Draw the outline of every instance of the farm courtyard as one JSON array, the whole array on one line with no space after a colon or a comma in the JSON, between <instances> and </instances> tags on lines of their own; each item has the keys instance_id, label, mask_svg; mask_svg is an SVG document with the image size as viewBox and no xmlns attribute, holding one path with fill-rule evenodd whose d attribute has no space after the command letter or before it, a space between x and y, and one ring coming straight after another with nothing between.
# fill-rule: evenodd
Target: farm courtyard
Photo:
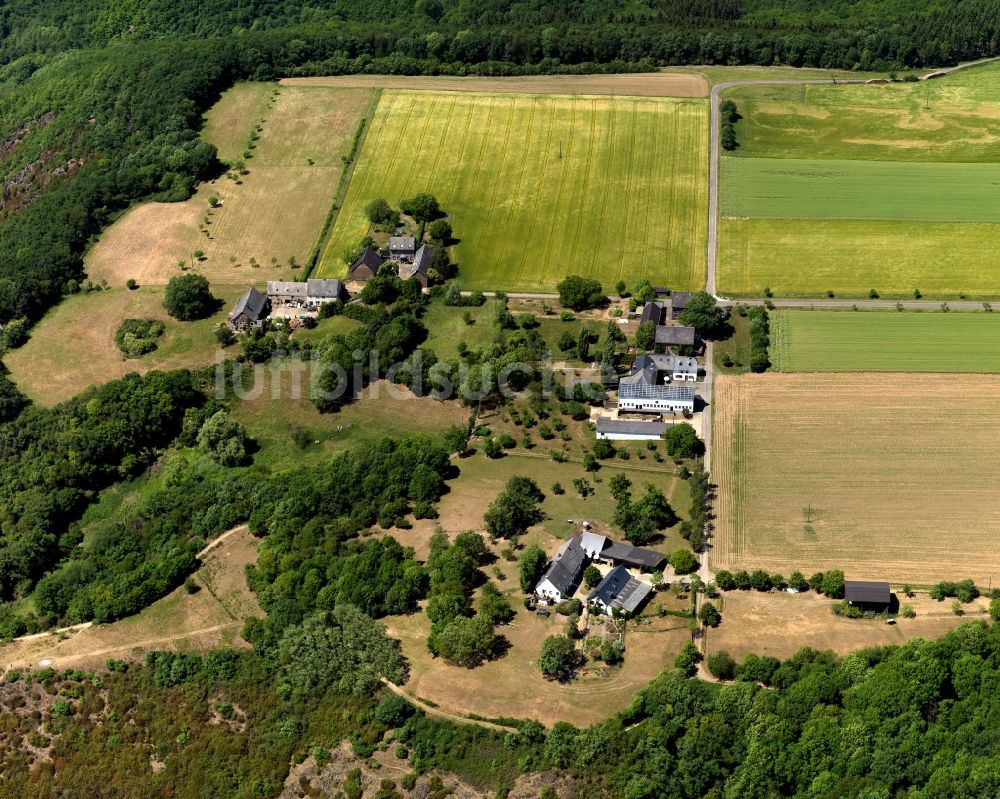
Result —
<instances>
[{"instance_id":1,"label":"farm courtyard","mask_svg":"<svg viewBox=\"0 0 1000 799\"><path fill-rule=\"evenodd\" d=\"M364 206L380 195L394 205L422 191L435 195L450 216L459 243L452 248L464 289L550 291L567 274L580 274L600 280L609 290L618 279L634 280L637 268L655 284L690 290L703 285L707 190L707 102L695 99L490 93L438 93L385 89L318 271L322 277L344 277L348 258L369 230Z\"/></svg>"},{"instance_id":2,"label":"farm courtyard","mask_svg":"<svg viewBox=\"0 0 1000 799\"><path fill-rule=\"evenodd\" d=\"M942 579L972 578L985 585L1000 572L1000 519L995 512L995 494L1000 472L995 446L1000 430L1000 377L984 376L826 374L822 375L720 375L716 382L713 463L713 478L719 486L713 568L762 568L783 574L841 568L849 579L886 579L897 583L930 584Z\"/></svg>"}]
</instances>

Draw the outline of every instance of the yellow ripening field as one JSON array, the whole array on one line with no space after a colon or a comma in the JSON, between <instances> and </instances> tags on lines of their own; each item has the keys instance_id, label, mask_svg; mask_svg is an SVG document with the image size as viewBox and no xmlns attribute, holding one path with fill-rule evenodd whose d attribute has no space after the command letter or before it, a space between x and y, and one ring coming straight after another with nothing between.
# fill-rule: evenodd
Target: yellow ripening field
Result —
<instances>
[{"instance_id":1,"label":"yellow ripening field","mask_svg":"<svg viewBox=\"0 0 1000 799\"><path fill-rule=\"evenodd\" d=\"M896 583L929 584L944 579L972 578L984 585L1000 579L1000 520L996 500L1000 469L995 442L1000 438L1000 378L993 376L798 374L720 375L715 384L713 479L718 485L717 530L711 558L713 568L762 568L783 574L841 568L849 579L887 579Z\"/></svg>"}]
</instances>

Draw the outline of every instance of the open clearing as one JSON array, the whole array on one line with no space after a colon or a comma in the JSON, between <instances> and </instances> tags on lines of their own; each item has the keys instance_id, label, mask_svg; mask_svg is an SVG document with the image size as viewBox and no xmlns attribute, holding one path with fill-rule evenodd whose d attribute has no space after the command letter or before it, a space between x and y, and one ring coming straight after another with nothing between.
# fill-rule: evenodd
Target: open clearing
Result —
<instances>
[{"instance_id":1,"label":"open clearing","mask_svg":"<svg viewBox=\"0 0 1000 799\"><path fill-rule=\"evenodd\" d=\"M61 636L56 633L0 646L0 662L7 668L36 666L40 659L51 659L55 668L100 668L109 658L135 659L152 650L205 650L220 646L246 646L239 634L247 617L263 615L254 596L246 585L245 566L256 559L257 541L245 527L240 527L208 552L194 578L202 590L189 595L182 586L134 616L107 625L93 626Z\"/></svg>"},{"instance_id":2,"label":"open clearing","mask_svg":"<svg viewBox=\"0 0 1000 799\"><path fill-rule=\"evenodd\" d=\"M888 579L897 583L930 584L943 579L973 578L983 586L1000 578L1000 517L996 512L995 494L1000 472L995 443L1000 433L1000 378L991 376L893 375L767 375L719 376L715 386L713 477L718 484L717 531L712 557L713 568L758 567L785 574L797 569L807 574L823 569L842 568L849 579Z\"/></svg>"},{"instance_id":3,"label":"open clearing","mask_svg":"<svg viewBox=\"0 0 1000 799\"><path fill-rule=\"evenodd\" d=\"M512 93L659 96L672 97L707 97L708 87L705 78L698 74L656 73L637 73L613 75L583 75L500 77L400 76L378 75L355 75L285 78L279 82L284 86L300 86L346 88L350 87L423 90L430 91L466 91L500 93Z\"/></svg>"},{"instance_id":4,"label":"open clearing","mask_svg":"<svg viewBox=\"0 0 1000 799\"><path fill-rule=\"evenodd\" d=\"M1000 220L1000 164L938 163L772 158L727 158L721 160L722 191L720 213L726 217L764 219L839 219L950 222L995 222Z\"/></svg>"},{"instance_id":5,"label":"open clearing","mask_svg":"<svg viewBox=\"0 0 1000 799\"><path fill-rule=\"evenodd\" d=\"M619 279L634 281L637 267L656 284L695 289L703 284L707 202L707 105L703 100L456 93L441 94L385 90L318 272L330 278L346 275L346 258L369 230L363 207L381 195L394 204L419 192L433 193L450 216L460 242L452 248L464 288L550 291L568 273L594 277L610 288Z\"/></svg>"},{"instance_id":6,"label":"open clearing","mask_svg":"<svg viewBox=\"0 0 1000 799\"><path fill-rule=\"evenodd\" d=\"M786 659L805 646L820 650L831 650L840 655L870 647L901 644L912 638L935 639L971 619L985 619L987 600L981 599L964 606L965 614L957 617L950 609L950 601L936 602L923 593L909 599L899 594L899 602L912 606L918 615L913 620L897 615L896 625L887 625L883 619L848 619L834 615L831 610L832 601L813 593L793 595L782 592L728 591L718 603L723 615L721 627L708 631L707 652L726 650L739 661L750 653Z\"/></svg>"},{"instance_id":7,"label":"open clearing","mask_svg":"<svg viewBox=\"0 0 1000 799\"><path fill-rule=\"evenodd\" d=\"M962 293L972 298L988 298L1000 295L1000 265L991 254L1000 251L1000 224L850 221L846 220L720 220L719 292L727 297L760 296L767 286L778 296L823 297L828 289L841 297L865 297L873 287L885 298L912 299L914 289L918 289L929 299L957 299Z\"/></svg>"},{"instance_id":8,"label":"open clearing","mask_svg":"<svg viewBox=\"0 0 1000 799\"><path fill-rule=\"evenodd\" d=\"M206 116L205 138L219 148L221 158L239 158L258 122L261 129L240 184L223 176L211 184L202 184L191 199L178 203L144 203L133 208L106 230L84 261L89 278L119 286L132 277L142 284L164 284L179 271L178 261L191 259L193 251L201 249L207 257L194 268L214 283L243 284L269 279L287 279L296 272L288 264L292 256L303 265L317 239L343 167L340 159L371 103L372 91L361 89L322 89L302 87L277 88L272 84L252 84L232 88ZM210 213L206 236L199 229L209 208L208 197L215 195L223 205Z\"/></svg>"},{"instance_id":9,"label":"open clearing","mask_svg":"<svg viewBox=\"0 0 1000 799\"><path fill-rule=\"evenodd\" d=\"M40 404L48 406L70 399L90 384L102 384L133 372L144 373L154 369L168 370L212 363L234 355L237 349L221 350L212 334L213 327L225 319L244 287L214 286L214 294L224 302L222 308L212 317L194 322L181 322L169 316L163 308L164 286L145 286L134 291L116 287L105 291L69 296L56 306L34 327L27 343L5 355L4 362L18 386L25 394ZM115 343L115 334L120 323L126 318L155 318L165 322L165 331L155 351L136 359L125 359Z\"/></svg>"},{"instance_id":10,"label":"open clearing","mask_svg":"<svg viewBox=\"0 0 1000 799\"><path fill-rule=\"evenodd\" d=\"M1000 373L1000 318L988 313L861 312L820 310L780 310L771 314L771 344L770 357L773 371L796 372L949 372Z\"/></svg>"},{"instance_id":11,"label":"open clearing","mask_svg":"<svg viewBox=\"0 0 1000 799\"><path fill-rule=\"evenodd\" d=\"M537 720L549 725L562 720L581 727L602 721L627 707L633 695L669 666L690 636L687 619L669 616L655 619L647 626L630 628L626 635L626 654L623 666L610 669L599 663L593 665L575 682L565 685L544 679L536 664L542 642L547 635L562 635L566 618L555 613L546 620L523 608L515 575L499 587L509 593L517 614L511 624L496 629L511 643L509 651L501 658L473 669L450 666L442 660L433 658L426 648L430 622L425 613L385 619L390 635L401 640L403 652L410 661L411 675L404 688L407 693L432 702L445 711L464 716L473 713L486 718L510 717Z\"/></svg>"},{"instance_id":12,"label":"open clearing","mask_svg":"<svg viewBox=\"0 0 1000 799\"><path fill-rule=\"evenodd\" d=\"M960 162L1000 162L1000 65L995 63L964 70L936 80L878 85L834 84L735 87L724 94L735 101L742 118L735 127L739 146L733 155L749 157L854 159L861 160Z\"/></svg>"}]
</instances>

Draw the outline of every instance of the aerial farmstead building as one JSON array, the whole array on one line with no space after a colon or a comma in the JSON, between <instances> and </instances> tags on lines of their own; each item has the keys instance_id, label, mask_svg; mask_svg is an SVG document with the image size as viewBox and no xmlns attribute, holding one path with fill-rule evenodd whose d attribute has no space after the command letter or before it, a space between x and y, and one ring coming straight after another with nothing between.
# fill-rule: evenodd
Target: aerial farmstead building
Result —
<instances>
[{"instance_id":1,"label":"aerial farmstead building","mask_svg":"<svg viewBox=\"0 0 1000 799\"><path fill-rule=\"evenodd\" d=\"M620 379L618 390L618 410L643 412L694 413L695 388L683 386L669 385L668 381L691 382L697 379L698 366L696 358L648 354L637 357L629 374Z\"/></svg>"},{"instance_id":2,"label":"aerial farmstead building","mask_svg":"<svg viewBox=\"0 0 1000 799\"><path fill-rule=\"evenodd\" d=\"M588 604L596 606L607 615L612 615L615 609L623 612L630 613L634 612L651 592L652 588L650 584L638 580L630 575L624 566L619 565L610 571L587 598Z\"/></svg>"},{"instance_id":3,"label":"aerial farmstead building","mask_svg":"<svg viewBox=\"0 0 1000 799\"><path fill-rule=\"evenodd\" d=\"M892 595L889 583L880 581L859 581L845 580L845 598L848 603L864 611L884 612L888 610L892 601Z\"/></svg>"}]
</instances>

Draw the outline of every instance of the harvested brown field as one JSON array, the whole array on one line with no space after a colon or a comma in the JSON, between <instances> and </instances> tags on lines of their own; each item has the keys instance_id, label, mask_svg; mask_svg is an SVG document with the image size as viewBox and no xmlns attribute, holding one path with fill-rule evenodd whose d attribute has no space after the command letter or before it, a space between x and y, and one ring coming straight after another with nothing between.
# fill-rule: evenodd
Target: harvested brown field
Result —
<instances>
[{"instance_id":1,"label":"harvested brown field","mask_svg":"<svg viewBox=\"0 0 1000 799\"><path fill-rule=\"evenodd\" d=\"M897 615L895 625L887 625L883 619L851 619L835 616L830 609L832 601L813 593L794 595L781 592L729 591L718 601L724 620L718 629L708 631L707 652L726 650L738 661L750 653L787 659L804 645L819 650L831 650L840 655L870 647L901 644L914 637L933 639L970 620L986 618L987 599L965 605L964 616L956 616L950 609L950 601L936 602L923 593L911 598L899 596L901 604L910 604L918 615L909 620Z\"/></svg>"},{"instance_id":2,"label":"harvested brown field","mask_svg":"<svg viewBox=\"0 0 1000 799\"><path fill-rule=\"evenodd\" d=\"M703 75L671 73L638 73L614 75L585 75L498 77L404 76L356 75L285 78L280 84L286 86L386 88L440 91L465 91L511 93L616 95L686 97L708 97L708 83Z\"/></svg>"},{"instance_id":3,"label":"harvested brown field","mask_svg":"<svg viewBox=\"0 0 1000 799\"><path fill-rule=\"evenodd\" d=\"M203 556L203 565L193 577L202 590L190 595L181 587L134 616L106 625L88 627L61 635L55 633L14 642L0 647L0 662L7 668L35 667L42 659L50 660L55 668L95 668L103 666L108 658L139 659L149 650L204 650L220 646L246 646L239 634L247 617L263 615L255 597L246 585L245 566L256 560L257 540L246 527L239 527Z\"/></svg>"},{"instance_id":4,"label":"harvested brown field","mask_svg":"<svg viewBox=\"0 0 1000 799\"><path fill-rule=\"evenodd\" d=\"M758 567L786 574L796 569L808 574L820 569L842 568L849 579L887 579L897 583L931 584L940 580L971 578L983 585L1000 577L1000 516L996 511L996 489L1000 476L996 445L1000 432L1000 378L995 376L889 375L867 376L848 374L804 375L720 375L715 385L714 480L718 485L716 544L711 559L713 568Z\"/></svg>"},{"instance_id":5,"label":"harvested brown field","mask_svg":"<svg viewBox=\"0 0 1000 799\"><path fill-rule=\"evenodd\" d=\"M260 125L259 136L240 182L224 177L200 186L193 197L180 203L145 203L134 207L107 229L87 256L85 264L89 279L122 286L130 277L145 285L163 284L180 272L179 261L193 262L193 253L201 249L205 259L195 262L194 270L205 275L213 283L244 284L271 279L289 279L300 271L289 266L291 257L300 265L306 261L319 234L343 168L340 156L345 153L362 117L367 113L374 93L365 89L324 90L305 87L277 88L274 84L263 106L258 91L249 92L241 85L229 91L239 93L234 101L226 94L217 106L219 112L208 112L204 136L219 148L222 157L238 157L256 125ZM222 206L210 210L208 199L217 196Z\"/></svg>"}]
</instances>

